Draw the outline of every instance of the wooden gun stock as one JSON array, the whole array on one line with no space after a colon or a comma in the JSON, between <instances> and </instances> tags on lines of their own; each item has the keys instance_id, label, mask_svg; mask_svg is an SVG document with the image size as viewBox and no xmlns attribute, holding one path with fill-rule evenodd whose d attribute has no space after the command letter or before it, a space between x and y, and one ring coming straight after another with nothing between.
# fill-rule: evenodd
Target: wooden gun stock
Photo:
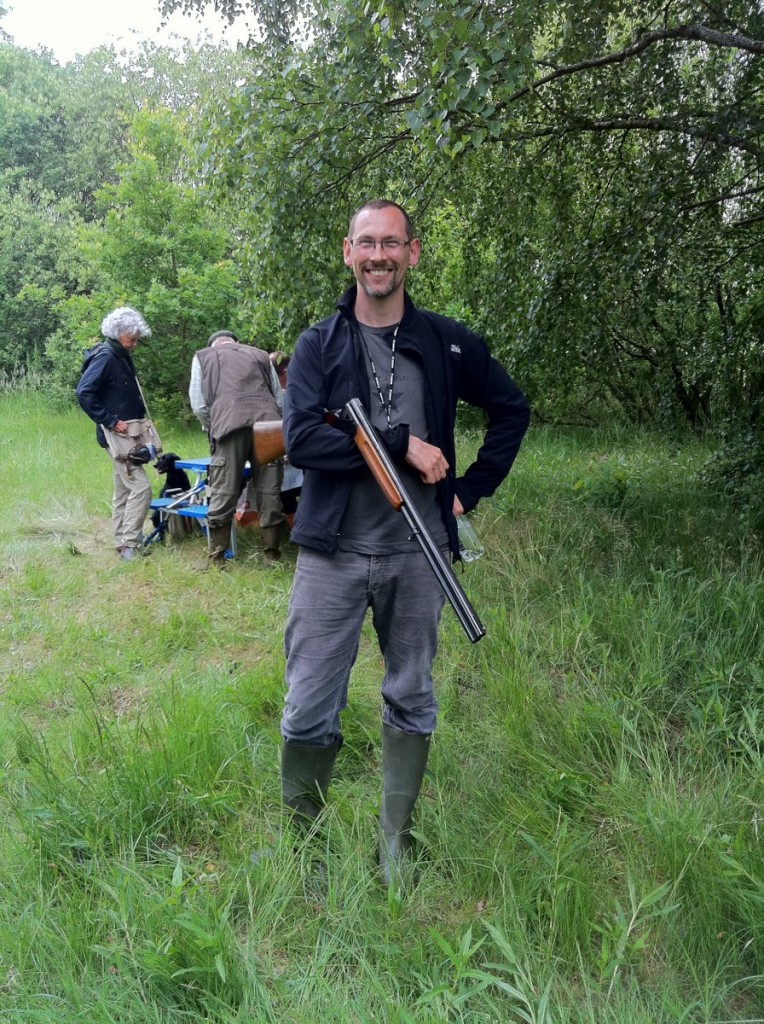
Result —
<instances>
[{"instance_id":1,"label":"wooden gun stock","mask_svg":"<svg viewBox=\"0 0 764 1024\"><path fill-rule=\"evenodd\" d=\"M386 498L395 510L403 513L445 596L453 608L469 640L474 644L485 635L485 629L468 598L432 537L420 515L407 493L389 456L378 437L359 399L351 399L344 408L343 413L356 424L355 443Z\"/></svg>"},{"instance_id":2,"label":"wooden gun stock","mask_svg":"<svg viewBox=\"0 0 764 1024\"><path fill-rule=\"evenodd\" d=\"M366 432L361 426L357 424L357 429L355 437L355 442L384 496L395 511L401 511L403 503L403 496L383 464L377 450Z\"/></svg>"},{"instance_id":3,"label":"wooden gun stock","mask_svg":"<svg viewBox=\"0 0 764 1024\"><path fill-rule=\"evenodd\" d=\"M263 466L285 456L285 450L282 420L275 421L265 421L254 423L253 430L252 457L255 464Z\"/></svg>"}]
</instances>

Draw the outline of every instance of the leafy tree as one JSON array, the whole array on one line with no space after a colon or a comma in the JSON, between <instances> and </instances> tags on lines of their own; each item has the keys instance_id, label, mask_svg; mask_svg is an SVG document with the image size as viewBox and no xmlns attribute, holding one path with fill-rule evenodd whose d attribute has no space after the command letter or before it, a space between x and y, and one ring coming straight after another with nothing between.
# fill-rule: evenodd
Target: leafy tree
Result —
<instances>
[{"instance_id":1,"label":"leafy tree","mask_svg":"<svg viewBox=\"0 0 764 1024\"><path fill-rule=\"evenodd\" d=\"M25 181L17 186L11 173L0 179L0 370L7 375L39 363L44 350L45 340L58 326L57 302L73 287L71 253L76 244L77 217L69 206L54 203L54 198L46 193L35 193Z\"/></svg>"},{"instance_id":2,"label":"leafy tree","mask_svg":"<svg viewBox=\"0 0 764 1024\"><path fill-rule=\"evenodd\" d=\"M178 407L191 352L214 326L244 322L244 305L239 298L240 272L228 258L227 228L208 208L185 137L192 131L207 94L234 87L237 55L208 46L188 53L147 44L136 54L117 56L111 48L101 48L62 68L48 52L35 53L0 44L0 371L10 375L31 365L52 371L51 386L69 396L80 365L81 348L95 340L106 307L130 299L150 316L162 345L143 356L156 379L158 395L173 395Z\"/></svg>"},{"instance_id":3,"label":"leafy tree","mask_svg":"<svg viewBox=\"0 0 764 1024\"><path fill-rule=\"evenodd\" d=\"M242 8L260 17L264 33L241 89L209 111L207 165L221 202L234 195L241 211L246 255L277 297L287 337L328 306L337 290L336 255L349 213L360 198L381 191L406 201L427 235L448 205L460 221L464 302L492 336L495 350L526 377L537 409L653 418L666 415L698 424L730 414L742 385L749 410L759 403L753 337L757 316L739 316L752 302L761 246L761 93L764 14L755 3L588 4L575 0L554 5L380 0L365 6L316 0L302 15L309 24L310 43L292 44L288 30L271 31L273 16L294 17L291 5L216 2L214 8L233 18ZM426 258L417 273L423 294L435 294L440 267L428 268ZM203 8L206 0L163 0L163 10Z\"/></svg>"},{"instance_id":4,"label":"leafy tree","mask_svg":"<svg viewBox=\"0 0 764 1024\"><path fill-rule=\"evenodd\" d=\"M208 44L193 48L187 45L163 46L144 41L136 51L119 56L125 86L131 97L134 109L145 107L170 110L183 122L185 132L193 132L198 125L202 111L215 95L226 95L236 88L236 83L241 77L247 59L242 52Z\"/></svg>"},{"instance_id":5,"label":"leafy tree","mask_svg":"<svg viewBox=\"0 0 764 1024\"><path fill-rule=\"evenodd\" d=\"M116 176L115 167L125 130L119 115L124 94L114 56L101 51L71 69L59 67L48 52L33 53L0 43L0 368L6 375L40 364L47 341L60 326L59 303L77 288L77 239L81 219L94 217L95 190Z\"/></svg>"},{"instance_id":6,"label":"leafy tree","mask_svg":"<svg viewBox=\"0 0 764 1024\"><path fill-rule=\"evenodd\" d=\"M247 333L237 306L240 284L238 270L228 255L227 233L206 204L202 190L185 183L179 173L185 145L177 117L169 111L146 111L136 116L132 126L131 161L122 167L118 184L106 186L97 196L105 211L104 223L83 227L80 240L84 261L79 294L61 304L67 330L51 339L47 354L56 367L60 387L69 389L76 378L83 339L96 341L103 314L118 304L129 303L140 309L152 328L153 336L138 354L144 380L157 408L179 413L184 409L192 355L212 331L224 326Z\"/></svg>"},{"instance_id":7,"label":"leafy tree","mask_svg":"<svg viewBox=\"0 0 764 1024\"><path fill-rule=\"evenodd\" d=\"M12 172L16 181L26 181L33 192L47 193L57 200L72 199L83 217L94 216L94 192L108 180L115 180L115 165L126 156L127 126L131 113L122 73L111 50L99 50L62 69L48 52L34 53L0 43L0 167Z\"/></svg>"},{"instance_id":8,"label":"leafy tree","mask_svg":"<svg viewBox=\"0 0 764 1024\"><path fill-rule=\"evenodd\" d=\"M133 117L143 104L143 100L134 94L120 60L111 48L103 47L89 53L64 69L66 89L60 115L62 127L58 162L61 168L58 190L74 199L78 209L87 220L98 216L97 191L106 184L117 182L117 166L128 158L129 128Z\"/></svg>"},{"instance_id":9,"label":"leafy tree","mask_svg":"<svg viewBox=\"0 0 764 1024\"><path fill-rule=\"evenodd\" d=\"M756 98L761 71L756 56L763 51L761 11L756 3L706 4L702 23L692 3L588 4L575 0L549 7L536 4L472 4L418 0L370 4L363 8L349 2L326 4L318 1L309 23L313 46L284 47L278 43L288 31L269 35L233 112L243 129L260 120L284 146L274 156L279 162L286 149L294 166L287 183L299 188L303 203L353 182L366 168L390 157L407 160L415 140L432 154L453 157L486 144L521 144L535 139L615 135L626 132L703 141L706 146L758 157L758 145L749 135L760 132L762 119ZM277 10L286 18L294 14L293 6L214 0L214 7L230 18L247 9L267 24ZM213 0L162 0L162 10L205 8ZM279 138L291 126L292 139Z\"/></svg>"}]
</instances>

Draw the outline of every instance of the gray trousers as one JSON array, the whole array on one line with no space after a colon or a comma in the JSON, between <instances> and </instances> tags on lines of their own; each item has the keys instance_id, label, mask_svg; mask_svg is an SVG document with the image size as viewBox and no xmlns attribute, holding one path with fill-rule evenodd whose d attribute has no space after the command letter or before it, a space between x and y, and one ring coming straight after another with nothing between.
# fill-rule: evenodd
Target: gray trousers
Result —
<instances>
[{"instance_id":1,"label":"gray trousers","mask_svg":"<svg viewBox=\"0 0 764 1024\"><path fill-rule=\"evenodd\" d=\"M246 427L232 433L224 438L211 442L211 460L208 474L209 500L208 522L211 528L229 526L233 519L242 488L242 476L245 464L252 454L252 427ZM263 466L252 465L250 489L255 501L261 527L277 526L286 520L280 497L283 468L279 462Z\"/></svg>"},{"instance_id":2,"label":"gray trousers","mask_svg":"<svg viewBox=\"0 0 764 1024\"><path fill-rule=\"evenodd\" d=\"M384 723L405 733L428 735L435 730L438 708L431 671L437 651L439 622L445 598L425 558L418 548L404 555L370 556L340 552L331 556L300 547L291 596L285 636L287 694L280 728L285 740L327 747L341 738L340 713L346 707L351 669L357 657L361 630L366 612L369 607L386 670L381 684Z\"/></svg>"},{"instance_id":3,"label":"gray trousers","mask_svg":"<svg viewBox=\"0 0 764 1024\"><path fill-rule=\"evenodd\" d=\"M124 546L141 547L143 540L143 527L152 498L152 487L143 465L134 466L110 456L113 468L112 520L116 549Z\"/></svg>"}]
</instances>

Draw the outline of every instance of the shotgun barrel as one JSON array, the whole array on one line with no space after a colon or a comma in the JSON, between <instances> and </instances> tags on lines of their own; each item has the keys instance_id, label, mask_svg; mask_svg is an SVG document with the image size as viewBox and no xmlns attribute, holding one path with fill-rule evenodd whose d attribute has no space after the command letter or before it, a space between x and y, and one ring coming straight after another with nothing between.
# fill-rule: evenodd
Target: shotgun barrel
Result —
<instances>
[{"instance_id":1,"label":"shotgun barrel","mask_svg":"<svg viewBox=\"0 0 764 1024\"><path fill-rule=\"evenodd\" d=\"M475 643L485 635L485 629L458 580L428 530L419 513L410 498L386 450L382 444L359 399L354 398L347 403L342 412L356 424L355 442L373 475L392 507L403 513L433 572L447 599L452 606L470 642Z\"/></svg>"}]
</instances>

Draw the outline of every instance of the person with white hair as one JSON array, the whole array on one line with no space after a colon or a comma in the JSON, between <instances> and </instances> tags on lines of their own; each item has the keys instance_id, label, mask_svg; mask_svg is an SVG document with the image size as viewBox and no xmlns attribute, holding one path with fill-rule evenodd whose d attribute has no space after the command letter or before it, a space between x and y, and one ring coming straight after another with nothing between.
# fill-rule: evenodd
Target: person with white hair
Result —
<instances>
[{"instance_id":1,"label":"person with white hair","mask_svg":"<svg viewBox=\"0 0 764 1024\"><path fill-rule=\"evenodd\" d=\"M96 424L97 443L109 453L103 429L108 428L122 434L127 432L127 421L144 418L146 411L138 383L132 355L140 339L151 336L151 330L141 314L131 307L124 306L115 309L102 320L101 330L105 340L85 352L81 377L76 392L80 406ZM152 487L144 467L116 459L110 455L113 468L112 518L116 549L122 560L132 560L142 551L143 526L152 498Z\"/></svg>"}]
</instances>

